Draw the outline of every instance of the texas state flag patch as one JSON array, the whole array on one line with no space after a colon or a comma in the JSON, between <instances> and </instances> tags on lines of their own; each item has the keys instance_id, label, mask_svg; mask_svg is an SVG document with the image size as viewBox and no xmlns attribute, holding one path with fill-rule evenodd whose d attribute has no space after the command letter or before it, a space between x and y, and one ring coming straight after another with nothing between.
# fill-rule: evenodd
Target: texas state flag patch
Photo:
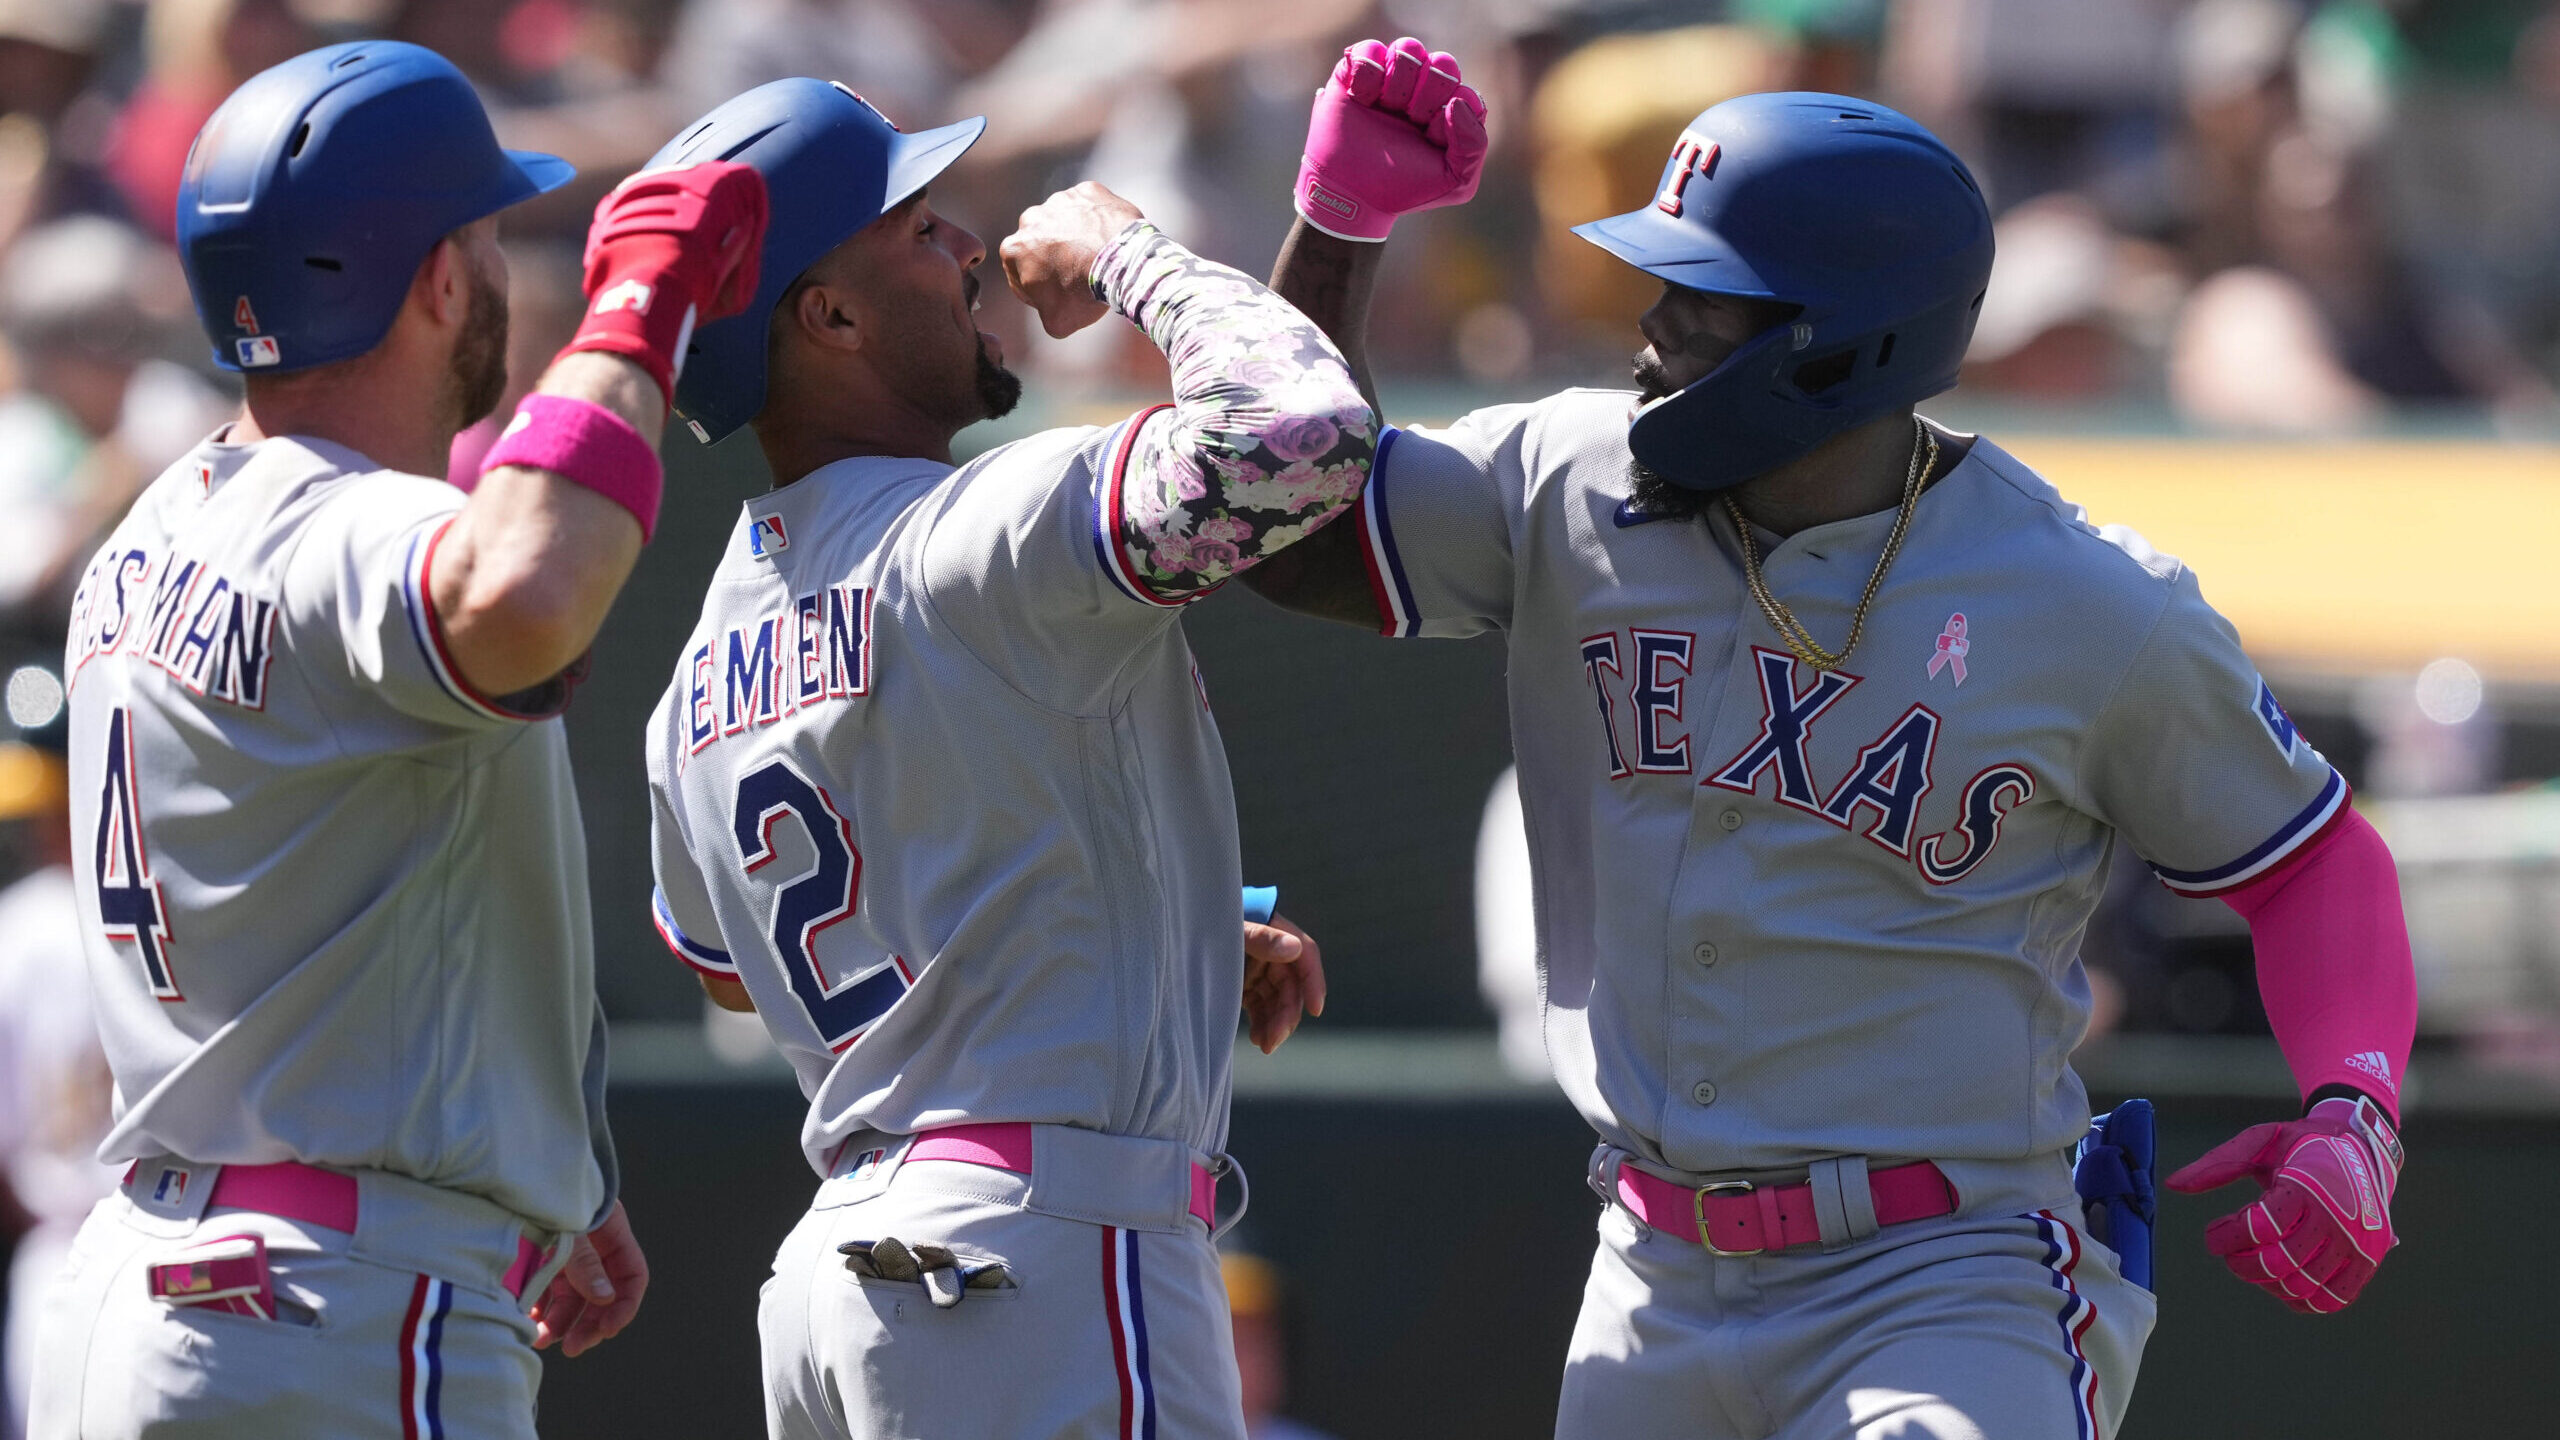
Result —
<instances>
[{"instance_id":1,"label":"texas state flag patch","mask_svg":"<svg viewBox=\"0 0 2560 1440\"><path fill-rule=\"evenodd\" d=\"M768 515L755 518L750 528L750 548L752 556L768 559L788 548L789 542L784 520L780 515Z\"/></svg>"}]
</instances>

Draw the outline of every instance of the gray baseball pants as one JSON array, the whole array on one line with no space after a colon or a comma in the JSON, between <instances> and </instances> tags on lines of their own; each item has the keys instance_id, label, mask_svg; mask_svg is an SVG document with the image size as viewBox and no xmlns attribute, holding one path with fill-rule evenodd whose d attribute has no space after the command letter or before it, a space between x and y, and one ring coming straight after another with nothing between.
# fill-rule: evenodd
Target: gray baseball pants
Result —
<instances>
[{"instance_id":1,"label":"gray baseball pants","mask_svg":"<svg viewBox=\"0 0 2560 1440\"><path fill-rule=\"evenodd\" d=\"M2121 1277L2114 1254L2084 1232L2066 1171L2059 1164L1951 1170L1965 1199L1956 1215L1892 1227L1828 1253L1814 1246L1745 1258L1723 1258L1648 1227L1617 1203L1608 1206L1567 1363L1556 1431L1560 1440L2106 1440L2118 1431L2156 1310L2151 1294Z\"/></svg>"}]
</instances>

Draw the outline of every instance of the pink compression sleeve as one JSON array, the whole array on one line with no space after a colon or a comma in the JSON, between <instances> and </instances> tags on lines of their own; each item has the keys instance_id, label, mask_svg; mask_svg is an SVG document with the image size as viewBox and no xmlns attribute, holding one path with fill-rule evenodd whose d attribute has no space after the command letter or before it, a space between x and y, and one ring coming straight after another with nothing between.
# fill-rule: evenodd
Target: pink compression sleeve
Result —
<instances>
[{"instance_id":1,"label":"pink compression sleeve","mask_svg":"<svg viewBox=\"0 0 2560 1440\"><path fill-rule=\"evenodd\" d=\"M2305 1098L2324 1085L2341 1084L2372 1096L2398 1119L2399 1088L2415 1032L2416 1000L2412 958L2394 862L2382 837L2354 810L2341 807L2337 817L2293 861L2221 898L2251 926L2260 991L2274 1033Z\"/></svg>"}]
</instances>

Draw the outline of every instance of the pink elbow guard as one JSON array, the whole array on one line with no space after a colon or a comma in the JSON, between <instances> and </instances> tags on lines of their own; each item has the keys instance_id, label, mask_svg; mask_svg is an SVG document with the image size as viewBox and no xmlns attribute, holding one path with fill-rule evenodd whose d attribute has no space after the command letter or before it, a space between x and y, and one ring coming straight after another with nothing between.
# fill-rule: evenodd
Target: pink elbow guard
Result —
<instances>
[{"instance_id":1,"label":"pink elbow guard","mask_svg":"<svg viewBox=\"0 0 2560 1440\"><path fill-rule=\"evenodd\" d=\"M2250 924L2260 990L2272 1029L2306 1099L2325 1085L2344 1085L2375 1098L2397 1119L2400 1087L2414 1033L2417 1008L2411 952L2395 867L2384 840L2364 818L2342 807L2336 819L2289 864L2221 897Z\"/></svg>"},{"instance_id":2,"label":"pink elbow guard","mask_svg":"<svg viewBox=\"0 0 2560 1440\"><path fill-rule=\"evenodd\" d=\"M482 476L502 467L518 466L546 471L599 494L628 510L642 528L644 544L652 537L662 497L663 471L658 455L629 422L611 410L584 400L538 393L527 396L480 466Z\"/></svg>"}]
</instances>

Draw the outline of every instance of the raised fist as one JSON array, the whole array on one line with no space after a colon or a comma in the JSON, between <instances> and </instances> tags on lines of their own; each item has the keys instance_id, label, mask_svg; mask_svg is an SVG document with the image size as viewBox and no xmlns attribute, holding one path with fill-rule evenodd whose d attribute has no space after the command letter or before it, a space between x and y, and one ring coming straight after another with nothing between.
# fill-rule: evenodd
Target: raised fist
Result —
<instances>
[{"instance_id":1,"label":"raised fist","mask_svg":"<svg viewBox=\"0 0 2560 1440\"><path fill-rule=\"evenodd\" d=\"M1137 208L1096 182L1084 181L1022 212L1017 230L998 247L1008 286L1038 314L1044 329L1053 339L1071 334L1109 313L1107 304L1095 294L1092 279L1097 255L1114 237L1143 216Z\"/></svg>"},{"instance_id":2,"label":"raised fist","mask_svg":"<svg viewBox=\"0 0 2560 1440\"><path fill-rule=\"evenodd\" d=\"M622 354L643 366L670 397L683 360L680 348L692 325L738 313L749 303L758 286L760 250L768 219L768 197L762 176L749 166L732 162L712 161L643 172L626 179L599 202L585 248L583 280L589 304L577 335L561 353L592 348Z\"/></svg>"},{"instance_id":3,"label":"raised fist","mask_svg":"<svg viewBox=\"0 0 2560 1440\"><path fill-rule=\"evenodd\" d=\"M1316 228L1343 239L1383 241L1398 215L1463 202L1475 194L1487 148L1484 101L1462 82L1456 59L1407 36L1390 47L1371 39L1349 47L1316 100L1295 191L1297 212Z\"/></svg>"}]
</instances>

